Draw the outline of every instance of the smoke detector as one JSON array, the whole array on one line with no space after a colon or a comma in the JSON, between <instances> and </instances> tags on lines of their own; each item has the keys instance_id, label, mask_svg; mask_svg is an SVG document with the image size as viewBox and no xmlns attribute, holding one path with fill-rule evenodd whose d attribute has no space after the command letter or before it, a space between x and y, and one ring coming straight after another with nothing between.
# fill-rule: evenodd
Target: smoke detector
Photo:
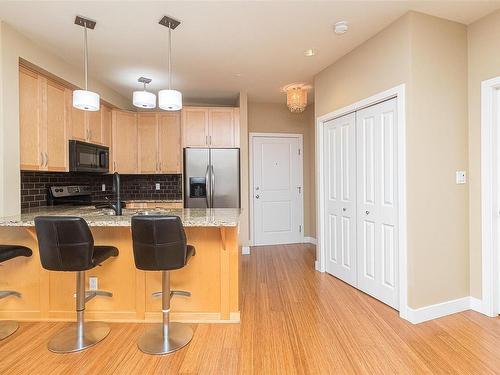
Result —
<instances>
[{"instance_id":1,"label":"smoke detector","mask_svg":"<svg viewBox=\"0 0 500 375\"><path fill-rule=\"evenodd\" d=\"M349 25L347 21L340 21L336 23L335 22L334 29L335 33L339 35L346 33L349 27Z\"/></svg>"}]
</instances>

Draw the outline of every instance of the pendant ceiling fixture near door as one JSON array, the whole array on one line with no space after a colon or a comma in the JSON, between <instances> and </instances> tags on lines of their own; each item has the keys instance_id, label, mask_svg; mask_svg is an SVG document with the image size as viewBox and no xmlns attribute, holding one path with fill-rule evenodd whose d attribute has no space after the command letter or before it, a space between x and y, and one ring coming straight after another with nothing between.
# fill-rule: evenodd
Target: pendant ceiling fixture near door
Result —
<instances>
[{"instance_id":1,"label":"pendant ceiling fixture near door","mask_svg":"<svg viewBox=\"0 0 500 375\"><path fill-rule=\"evenodd\" d=\"M171 45L172 47L171 36L172 30L173 30L180 25L180 21L174 19L167 16L164 16L158 23L169 28L168 40L168 89L160 90L158 94L159 108L169 111L176 111L182 109L182 95L179 91L171 89L172 75L172 60Z\"/></svg>"},{"instance_id":2,"label":"pendant ceiling fixture near door","mask_svg":"<svg viewBox=\"0 0 500 375\"><path fill-rule=\"evenodd\" d=\"M282 88L282 92L286 93L287 101L286 100L287 106L291 112L296 113L300 113L304 111L307 106L307 92L311 87L302 83L295 83L286 86Z\"/></svg>"},{"instance_id":3,"label":"pendant ceiling fixture near door","mask_svg":"<svg viewBox=\"0 0 500 375\"><path fill-rule=\"evenodd\" d=\"M100 107L100 96L96 93L88 90L88 59L87 36L87 28L92 30L95 28L96 22L79 16L77 16L75 20L75 24L84 27L84 70L85 90L73 90L73 107L83 110L88 111L99 111Z\"/></svg>"},{"instance_id":4,"label":"pendant ceiling fixture near door","mask_svg":"<svg viewBox=\"0 0 500 375\"><path fill-rule=\"evenodd\" d=\"M137 82L143 83L143 91L133 91L133 105L140 108L146 108L150 109L156 107L156 95L150 92L146 91L146 84L149 84L152 80L149 78L144 77L140 77Z\"/></svg>"}]
</instances>

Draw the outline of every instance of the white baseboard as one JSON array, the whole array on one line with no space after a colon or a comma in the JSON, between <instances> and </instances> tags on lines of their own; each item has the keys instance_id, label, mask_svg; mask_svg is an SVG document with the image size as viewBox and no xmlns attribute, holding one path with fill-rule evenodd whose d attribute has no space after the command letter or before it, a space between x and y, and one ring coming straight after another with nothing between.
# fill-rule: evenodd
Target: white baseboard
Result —
<instances>
[{"instance_id":1,"label":"white baseboard","mask_svg":"<svg viewBox=\"0 0 500 375\"><path fill-rule=\"evenodd\" d=\"M325 271L321 270L320 263L318 260L315 260L314 265L316 271L320 272L324 272Z\"/></svg>"},{"instance_id":2,"label":"white baseboard","mask_svg":"<svg viewBox=\"0 0 500 375\"><path fill-rule=\"evenodd\" d=\"M248 246L242 246L242 255L250 255L250 247Z\"/></svg>"},{"instance_id":3,"label":"white baseboard","mask_svg":"<svg viewBox=\"0 0 500 375\"><path fill-rule=\"evenodd\" d=\"M308 243L316 245L317 243L317 242L316 238L310 237L304 237L303 239L303 243Z\"/></svg>"},{"instance_id":4,"label":"white baseboard","mask_svg":"<svg viewBox=\"0 0 500 375\"><path fill-rule=\"evenodd\" d=\"M470 299L470 309L477 312L482 313L483 313L482 300L479 299L474 297L469 297Z\"/></svg>"},{"instance_id":5,"label":"white baseboard","mask_svg":"<svg viewBox=\"0 0 500 375\"><path fill-rule=\"evenodd\" d=\"M464 297L462 298L445 302L416 309L408 307L407 312L407 320L414 324L417 324L434 319L461 312L469 310L473 310L478 312L482 312L482 301L473 297Z\"/></svg>"}]
</instances>

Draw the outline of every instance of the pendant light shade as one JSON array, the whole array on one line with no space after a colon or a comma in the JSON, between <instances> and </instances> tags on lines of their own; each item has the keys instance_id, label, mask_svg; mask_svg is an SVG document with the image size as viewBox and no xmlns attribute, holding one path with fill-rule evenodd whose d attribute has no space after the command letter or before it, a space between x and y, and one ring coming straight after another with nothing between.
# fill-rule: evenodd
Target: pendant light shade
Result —
<instances>
[{"instance_id":1,"label":"pendant light shade","mask_svg":"<svg viewBox=\"0 0 500 375\"><path fill-rule=\"evenodd\" d=\"M87 29L93 30L97 22L78 16L77 16L74 23L84 28L84 70L85 86L85 90L73 90L73 107L81 110L88 111L99 111L100 107L100 96L96 93L88 90L88 59L87 36Z\"/></svg>"},{"instance_id":2,"label":"pendant light shade","mask_svg":"<svg viewBox=\"0 0 500 375\"><path fill-rule=\"evenodd\" d=\"M151 109L156 107L156 95L150 92L146 91L146 84L148 84L152 81L150 78L140 77L137 82L143 83L144 87L143 91L133 91L133 105L140 108Z\"/></svg>"},{"instance_id":3,"label":"pendant light shade","mask_svg":"<svg viewBox=\"0 0 500 375\"><path fill-rule=\"evenodd\" d=\"M167 16L165 16L158 22L162 25L168 27L169 31L168 38L168 89L163 89L158 92L158 104L161 109L168 111L177 111L182 109L182 96L181 92L172 89L171 85L172 79L172 55L171 50L172 46L171 37L172 30L179 26L180 21L174 19Z\"/></svg>"},{"instance_id":4,"label":"pendant light shade","mask_svg":"<svg viewBox=\"0 0 500 375\"><path fill-rule=\"evenodd\" d=\"M182 93L176 90L165 89L158 92L159 103L159 107L164 110L171 111L177 111L182 109Z\"/></svg>"},{"instance_id":5,"label":"pendant light shade","mask_svg":"<svg viewBox=\"0 0 500 375\"><path fill-rule=\"evenodd\" d=\"M81 110L90 111L99 111L100 105L100 97L98 94L91 91L83 90L74 90L73 93L73 107Z\"/></svg>"}]
</instances>

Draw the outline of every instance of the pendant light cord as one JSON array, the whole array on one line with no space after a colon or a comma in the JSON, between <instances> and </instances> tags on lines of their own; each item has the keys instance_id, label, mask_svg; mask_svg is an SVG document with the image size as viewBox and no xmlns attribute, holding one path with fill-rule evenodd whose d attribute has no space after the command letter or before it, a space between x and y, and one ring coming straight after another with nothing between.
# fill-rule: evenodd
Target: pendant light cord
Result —
<instances>
[{"instance_id":1,"label":"pendant light cord","mask_svg":"<svg viewBox=\"0 0 500 375\"><path fill-rule=\"evenodd\" d=\"M88 88L88 60L87 41L87 25L85 21L84 23L84 68L85 86L85 90L89 89Z\"/></svg>"},{"instance_id":2,"label":"pendant light cord","mask_svg":"<svg viewBox=\"0 0 500 375\"><path fill-rule=\"evenodd\" d=\"M169 22L168 26L169 30L168 41L169 41L168 60L169 81L169 91L171 88L171 80L172 82L171 73L171 43L172 45L171 38L171 23Z\"/></svg>"}]
</instances>

